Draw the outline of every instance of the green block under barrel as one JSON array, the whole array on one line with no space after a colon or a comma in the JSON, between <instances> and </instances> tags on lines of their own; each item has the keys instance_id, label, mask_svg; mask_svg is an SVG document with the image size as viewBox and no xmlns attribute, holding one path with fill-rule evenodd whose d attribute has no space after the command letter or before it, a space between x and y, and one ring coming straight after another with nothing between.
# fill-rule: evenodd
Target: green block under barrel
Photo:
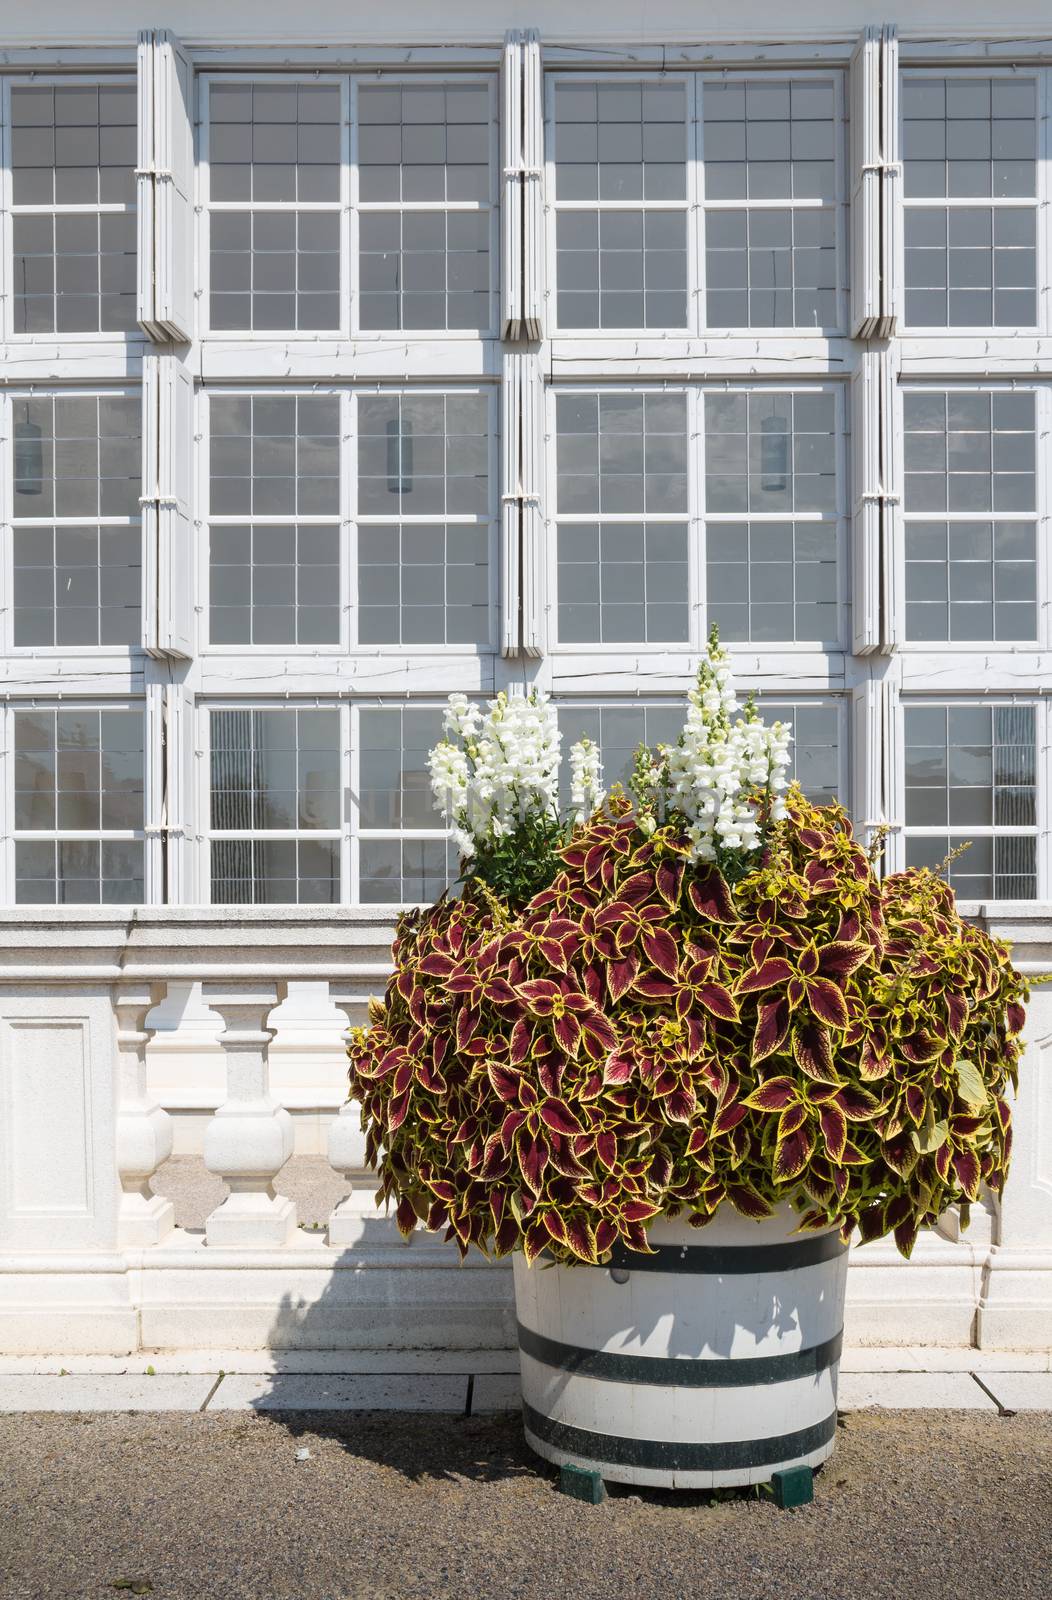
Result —
<instances>
[{"instance_id":1,"label":"green block under barrel","mask_svg":"<svg viewBox=\"0 0 1052 1600\"><path fill-rule=\"evenodd\" d=\"M810 1503L814 1500L813 1469L809 1466L795 1466L773 1474L772 1481L776 1503L783 1509L787 1509Z\"/></svg>"},{"instance_id":2,"label":"green block under barrel","mask_svg":"<svg viewBox=\"0 0 1052 1600\"><path fill-rule=\"evenodd\" d=\"M559 1492L591 1504L602 1504L606 1498L606 1489L600 1472L578 1468L571 1465L565 1465L560 1468L558 1487Z\"/></svg>"}]
</instances>

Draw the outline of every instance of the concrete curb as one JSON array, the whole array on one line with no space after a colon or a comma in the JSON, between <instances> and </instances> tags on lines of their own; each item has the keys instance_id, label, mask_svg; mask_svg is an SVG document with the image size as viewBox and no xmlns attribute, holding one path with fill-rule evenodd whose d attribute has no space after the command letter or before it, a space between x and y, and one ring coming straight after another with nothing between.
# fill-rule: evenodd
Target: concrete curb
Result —
<instances>
[{"instance_id":1,"label":"concrete curb","mask_svg":"<svg viewBox=\"0 0 1052 1600\"><path fill-rule=\"evenodd\" d=\"M100 1370L84 1361L64 1369L57 1361L48 1370L13 1370L10 1359L0 1367L0 1412L301 1411L317 1410L433 1412L464 1416L518 1409L520 1402L518 1374L505 1359L503 1371L481 1362L472 1370L446 1371L432 1358L430 1372L389 1358L383 1371L340 1354L340 1367L327 1370L232 1371L217 1365L201 1371L173 1370L157 1356L152 1374L136 1363L135 1370ZM841 1372L837 1405L843 1413L867 1408L977 1410L1003 1415L1022 1410L1052 1410L1052 1372L1017 1361L1000 1366L956 1360L978 1352L929 1352L897 1352L902 1365L861 1367L856 1361ZM930 1358L927 1370L910 1369L905 1358L925 1354ZM943 1353L956 1359L941 1368L934 1363Z\"/></svg>"}]
</instances>

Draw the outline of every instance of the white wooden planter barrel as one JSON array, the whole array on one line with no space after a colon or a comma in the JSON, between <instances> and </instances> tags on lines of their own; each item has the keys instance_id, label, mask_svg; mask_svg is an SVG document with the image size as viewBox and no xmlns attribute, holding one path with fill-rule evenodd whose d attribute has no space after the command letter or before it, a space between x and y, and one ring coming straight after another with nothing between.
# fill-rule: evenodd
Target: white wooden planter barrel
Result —
<instances>
[{"instance_id":1,"label":"white wooden planter barrel","mask_svg":"<svg viewBox=\"0 0 1052 1600\"><path fill-rule=\"evenodd\" d=\"M700 1232L683 1221L654 1220L647 1233L656 1255L617 1251L609 1267L565 1267L540 1258L531 1268L517 1252L514 1264L525 1430L529 1446L551 1462L597 1471L610 1481L670 1488L701 1488L761 1483L785 1467L820 1464L835 1446L837 1381L842 1335L847 1253L836 1232L795 1234L798 1217L788 1206L763 1223L744 1219L727 1206Z\"/></svg>"}]
</instances>

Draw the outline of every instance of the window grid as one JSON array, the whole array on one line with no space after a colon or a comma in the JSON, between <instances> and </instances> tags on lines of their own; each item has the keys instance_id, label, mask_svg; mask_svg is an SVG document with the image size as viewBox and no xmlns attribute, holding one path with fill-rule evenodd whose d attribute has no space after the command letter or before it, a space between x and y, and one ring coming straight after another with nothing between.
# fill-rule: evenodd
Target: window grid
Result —
<instances>
[{"instance_id":1,"label":"window grid","mask_svg":"<svg viewBox=\"0 0 1052 1600\"><path fill-rule=\"evenodd\" d=\"M458 855L440 816L432 810L425 755L440 734L443 705L415 700L403 705L364 703L347 707L328 700L304 704L209 705L201 709L208 759L202 766L201 814L208 819L203 888L213 904L298 903L395 904L429 902L455 881Z\"/></svg>"},{"instance_id":2,"label":"window grid","mask_svg":"<svg viewBox=\"0 0 1052 1600\"><path fill-rule=\"evenodd\" d=\"M691 547L695 557L691 564L691 596L692 616L696 616L695 634L696 632L695 647L703 631L701 624L702 612L700 608L704 589L706 559L705 530L696 512L694 518L698 531L696 537L691 540ZM997 515L984 518L981 513L971 513L959 511L951 518L949 514L941 520L945 522L974 523L990 522L992 530L995 524L1009 526L1013 530L1029 526L1033 518L1032 514L1022 511L1004 511ZM359 898L357 891L351 896L345 885L352 879L356 884L359 880L358 833L349 828L346 833L347 844L341 853L340 869L343 881L342 895L345 900L349 897L353 901ZM357 580L357 566L354 528L344 517L345 525L341 533L343 564L343 580L345 591L352 592ZM345 225L348 230L348 238L342 241L342 253L341 260L347 263L347 271L344 276L345 284L349 276L351 283L357 283L358 263L358 253L356 243L353 252L350 247L350 231L351 223L348 219ZM999 687L1003 692L1007 679L1005 675L1007 669L1007 653L993 657L993 673L995 690ZM936 512L917 511L909 516L909 521L930 528L936 525L940 520ZM992 196L982 202L993 208L998 202L1003 206L1010 209L1019 203L1018 197L1012 195L1000 196ZM706 242L702 225L705 218L699 210L698 231L702 236L699 247L695 241L695 254L704 262L704 252L706 248ZM701 74L697 76L697 95L699 116L704 119L703 100L704 79ZM699 305L699 315L705 303L704 288L704 277L699 273L696 280L698 286L696 295ZM958 196L949 198L953 204L966 209L974 197ZM911 196L907 201L907 217L910 210L916 210L923 207L923 197L916 200ZM348 745L351 753L356 757L357 749L357 739L343 741L346 756ZM727 207L733 208L734 201L712 202L715 212ZM1021 876L1018 872L1009 872L1005 866L1003 871L999 869L1000 877L1006 881L1009 878ZM947 828L941 831L949 838L955 838L961 835L960 827L954 832L947 823ZM970 855L974 862L975 854L974 850L962 858L963 865L960 870L968 876L966 870ZM1044 71L1039 71L1034 75L1038 78L1040 94L1044 94ZM342 292L340 301L350 301L353 305L357 303L357 296ZM904 588L905 604L909 602L911 584L908 578ZM343 713L349 718L352 726L357 713L354 709L350 709ZM955 639L931 642L953 645L968 641ZM922 838L925 836L913 827L906 837ZM791 694L791 675L782 680L786 683L786 695ZM967 693L971 679L964 679L960 693ZM913 75L929 78L934 74L928 69ZM341 160L341 170L346 171L348 164L348 156L343 156ZM919 692L916 680L907 680L914 693ZM383 829L372 830L372 835L379 840L383 835ZM948 380L944 380L944 385L955 389L952 377ZM345 487L345 494L353 494L353 485ZM906 517L909 508L904 505L900 514ZM989 71L977 75L988 79L991 75ZM1036 207L1038 201L1028 199L1028 205ZM919 330L923 332L938 332L937 328ZM350 399L347 403L349 410L353 408L354 401ZM949 211L953 207L944 199L943 203ZM56 644L55 649L68 648L68 645ZM692 437L696 437L699 430L691 428ZM348 430L341 428L341 434L347 438ZM260 643L265 649L270 642L261 640ZM412 876L412 863L409 861L407 869ZM399 872L407 863L399 861ZM312 649L314 645L306 640L302 641ZM711 202L702 202L708 211ZM952 77L960 77L965 75L953 72ZM10 177L8 173L8 193L10 196ZM1005 556L1004 561L1014 560L1016 558ZM125 531L123 524L117 524L121 531ZM13 589L9 587L7 592L13 596ZM1007 633L1002 642L1007 644L1008 637ZM394 830L400 840L403 834ZM104 587L105 581L103 576L100 589ZM935 368L928 369L943 371L943 367ZM757 522L757 518L750 518L750 522ZM1014 835L1008 834L1008 840L1013 839ZM1033 633L1026 635L1028 639L1033 637ZM773 206L775 201L770 201L766 203ZM965 828L964 832L968 833L973 831ZM900 540L900 555L903 545ZM1038 595L1043 594L1043 585ZM951 75L945 74L937 74L944 77ZM921 643L920 639L910 642ZM783 646L779 644L777 649L781 650ZM347 119L343 119L345 128ZM609 334L615 330L606 330ZM916 338L916 329L912 335ZM346 599L343 606L346 610ZM700 131L697 137L701 138ZM205 283L207 289L207 277Z\"/></svg>"},{"instance_id":3,"label":"window grid","mask_svg":"<svg viewBox=\"0 0 1052 1600\"><path fill-rule=\"evenodd\" d=\"M354 835L352 841L352 898L359 904L428 903L454 884L459 870L459 853L433 804L426 758L431 747L442 735L442 705L414 702L401 706L362 705L352 710L352 750Z\"/></svg>"},{"instance_id":4,"label":"window grid","mask_svg":"<svg viewBox=\"0 0 1052 1600\"><path fill-rule=\"evenodd\" d=\"M137 334L135 171L136 158L136 86L129 78L94 77L77 80L38 78L5 80L2 90L9 147L7 182L12 280L7 326L14 337L54 334L77 341L105 334Z\"/></svg>"},{"instance_id":5,"label":"window grid","mask_svg":"<svg viewBox=\"0 0 1052 1600\"><path fill-rule=\"evenodd\" d=\"M9 401L8 453L5 472L10 500L10 647L38 652L73 648L138 647L141 642L142 544L140 509L141 479L141 395L132 391L53 391L13 392Z\"/></svg>"},{"instance_id":6,"label":"window grid","mask_svg":"<svg viewBox=\"0 0 1052 1600\"><path fill-rule=\"evenodd\" d=\"M496 625L496 425L493 395L485 391L463 387L437 392L432 389L359 391L355 398L353 494L352 632L360 648L386 647L416 651L455 650L482 653L492 648Z\"/></svg>"},{"instance_id":7,"label":"window grid","mask_svg":"<svg viewBox=\"0 0 1052 1600\"><path fill-rule=\"evenodd\" d=\"M663 389L554 390L550 415L549 515L555 529L553 648L601 652L629 643L636 649L700 648L715 621L725 642L786 648L836 648L843 632L845 513L843 394L839 385L801 384L793 389L731 384ZM607 469L603 448L634 441L623 419L621 437L602 437L604 406L631 409L651 400L667 409L678 395L685 408L686 450L668 466L668 433L656 504L647 498L647 474L628 456L620 472ZM600 460L596 473L594 418L584 418L584 407L598 408ZM646 560L650 530L656 531L655 554ZM644 455L648 442L643 434L637 454ZM606 601L616 583L619 596Z\"/></svg>"},{"instance_id":8,"label":"window grid","mask_svg":"<svg viewBox=\"0 0 1052 1600\"><path fill-rule=\"evenodd\" d=\"M650 78L628 81L594 75L582 79L560 76L550 82L548 106L548 193L554 197L549 263L556 317L560 330L642 331L647 329L688 328L694 322L690 301L690 214L694 201L693 133L696 116L696 76Z\"/></svg>"},{"instance_id":9,"label":"window grid","mask_svg":"<svg viewBox=\"0 0 1052 1600\"><path fill-rule=\"evenodd\" d=\"M339 648L342 635L343 596L341 572L345 494L342 486L347 397L337 391L214 391L207 393L208 449L202 477L209 504L208 575L209 643L212 648L272 647Z\"/></svg>"},{"instance_id":10,"label":"window grid","mask_svg":"<svg viewBox=\"0 0 1052 1600\"><path fill-rule=\"evenodd\" d=\"M1038 857L1038 841L1043 833L1040 810L1043 800L1039 776L1038 705L1022 701L985 703L963 699L951 702L907 701L902 712L905 865L938 866L953 852L968 846L949 866L949 881L963 900L1035 899L1044 867Z\"/></svg>"},{"instance_id":11,"label":"window grid","mask_svg":"<svg viewBox=\"0 0 1052 1600\"><path fill-rule=\"evenodd\" d=\"M698 162L704 189L704 325L709 328L753 328L834 331L844 325L844 310L840 279L843 146L843 89L840 74L757 78L744 74L702 80Z\"/></svg>"},{"instance_id":12,"label":"window grid","mask_svg":"<svg viewBox=\"0 0 1052 1600\"><path fill-rule=\"evenodd\" d=\"M906 388L902 397L904 455L903 540L904 637L908 643L1008 643L1036 640L1038 632L1039 482L1037 444L1045 397L1040 389L961 388Z\"/></svg>"},{"instance_id":13,"label":"window grid","mask_svg":"<svg viewBox=\"0 0 1052 1600\"><path fill-rule=\"evenodd\" d=\"M836 644L841 636L840 553L843 543L843 441L842 394L831 386L777 390L765 388L727 388L705 394L704 465L706 628L716 622L726 643Z\"/></svg>"},{"instance_id":14,"label":"window grid","mask_svg":"<svg viewBox=\"0 0 1052 1600\"><path fill-rule=\"evenodd\" d=\"M8 747L13 753L10 796L14 870L14 903L135 905L145 900L145 720L143 707L114 701L104 706L32 707L8 712Z\"/></svg>"},{"instance_id":15,"label":"window grid","mask_svg":"<svg viewBox=\"0 0 1052 1600\"><path fill-rule=\"evenodd\" d=\"M689 646L692 624L690 543L692 484L690 445L694 399L687 388L660 390L559 391L554 395L554 472L549 499L557 524L555 633L560 646L602 648L631 643L649 647Z\"/></svg>"},{"instance_id":16,"label":"window grid","mask_svg":"<svg viewBox=\"0 0 1052 1600\"><path fill-rule=\"evenodd\" d=\"M1002 75L982 71L933 72L919 69L903 73L900 99L903 164L903 316L905 327L917 330L1035 328L1042 318L1038 292L1045 275L1037 270L1041 259L1038 184L1043 154L1045 74Z\"/></svg>"},{"instance_id":17,"label":"window grid","mask_svg":"<svg viewBox=\"0 0 1052 1600\"><path fill-rule=\"evenodd\" d=\"M825 332L843 328L846 308L843 285L844 129L843 84L840 72L757 75L696 73L623 82L619 77L558 75L548 89L548 191L555 222L549 236L549 273L560 332L639 333L649 330L754 328ZM646 93L681 94L685 155L681 182L668 164L648 190ZM627 141L636 128L628 118L607 128L630 157L604 185L602 95L625 97L642 91L641 151ZM696 212L698 219L672 235L680 212Z\"/></svg>"},{"instance_id":18,"label":"window grid","mask_svg":"<svg viewBox=\"0 0 1052 1600\"><path fill-rule=\"evenodd\" d=\"M492 77L405 81L354 80L352 88L351 187L358 236L352 264L352 293L356 328L366 332L453 332L481 337L496 334L498 316L495 272L499 218L496 201L498 140L496 87ZM399 96L402 121L394 123L394 96ZM401 131L396 155L393 137L396 126ZM485 143L480 149L479 128L485 128Z\"/></svg>"},{"instance_id":19,"label":"window grid","mask_svg":"<svg viewBox=\"0 0 1052 1600\"><path fill-rule=\"evenodd\" d=\"M340 264L346 258L347 130L347 81L339 78L257 80L240 75L205 79L201 159L208 225L206 295L209 331L273 337L275 333L322 332L347 333L349 322Z\"/></svg>"}]
</instances>

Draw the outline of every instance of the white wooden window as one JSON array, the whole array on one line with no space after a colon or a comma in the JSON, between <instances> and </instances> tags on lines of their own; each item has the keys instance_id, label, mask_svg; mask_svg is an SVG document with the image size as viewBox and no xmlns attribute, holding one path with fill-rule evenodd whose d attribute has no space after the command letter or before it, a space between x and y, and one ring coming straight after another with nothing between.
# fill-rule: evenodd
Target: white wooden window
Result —
<instances>
[{"instance_id":1,"label":"white wooden window","mask_svg":"<svg viewBox=\"0 0 1052 1600\"><path fill-rule=\"evenodd\" d=\"M468 330L480 333L494 330L497 321L491 264L495 174L495 96L491 82L357 85L356 165L359 241L359 326L364 330Z\"/></svg>"},{"instance_id":2,"label":"white wooden window","mask_svg":"<svg viewBox=\"0 0 1052 1600\"><path fill-rule=\"evenodd\" d=\"M548 182L556 219L549 263L559 330L621 332L666 329L792 328L835 332L846 320L840 241L843 228L843 83L841 72L754 75L728 72L625 80L619 76L555 75L549 89Z\"/></svg>"},{"instance_id":3,"label":"white wooden window","mask_svg":"<svg viewBox=\"0 0 1052 1600\"><path fill-rule=\"evenodd\" d=\"M783 388L727 385L696 392L689 389L574 391L560 389L554 394L554 481L550 489L556 517L555 629L560 646L700 644L714 621L728 642L836 644L842 634L841 551L845 529L842 396L837 385ZM690 421L696 398L699 416Z\"/></svg>"},{"instance_id":4,"label":"white wooden window","mask_svg":"<svg viewBox=\"0 0 1052 1600\"><path fill-rule=\"evenodd\" d=\"M644 393L560 393L555 397L557 442L556 462L558 637L561 643L687 642L690 636L689 539L688 403L685 391Z\"/></svg>"},{"instance_id":5,"label":"white wooden window","mask_svg":"<svg viewBox=\"0 0 1052 1600\"><path fill-rule=\"evenodd\" d=\"M949 880L962 899L1034 899L1038 894L1039 872L1038 855L1037 706L1028 704L960 701L909 703L903 708L905 864L935 866L963 845L969 846L949 866Z\"/></svg>"},{"instance_id":6,"label":"white wooden window","mask_svg":"<svg viewBox=\"0 0 1052 1600\"><path fill-rule=\"evenodd\" d=\"M432 700L428 703L214 707L209 714L209 865L212 903L422 903L437 897L455 878L459 861L442 819L433 809L426 767L427 752L440 736L442 707Z\"/></svg>"},{"instance_id":7,"label":"white wooden window","mask_svg":"<svg viewBox=\"0 0 1052 1600\"><path fill-rule=\"evenodd\" d=\"M903 393L905 638L909 641L969 642L1035 640L1038 626L1036 391L963 388L909 388Z\"/></svg>"},{"instance_id":8,"label":"white wooden window","mask_svg":"<svg viewBox=\"0 0 1052 1600\"><path fill-rule=\"evenodd\" d=\"M137 330L135 185L136 137L136 89L127 80L13 80L6 84L6 119L10 140L9 179L11 287L8 331L14 335L126 333Z\"/></svg>"},{"instance_id":9,"label":"white wooden window","mask_svg":"<svg viewBox=\"0 0 1052 1600\"><path fill-rule=\"evenodd\" d=\"M904 74L901 91L905 221L904 234L904 321L910 328L1033 328L1038 321L1038 180L1039 78L1032 74L993 75L966 71L941 76L913 70Z\"/></svg>"},{"instance_id":10,"label":"white wooden window","mask_svg":"<svg viewBox=\"0 0 1052 1600\"><path fill-rule=\"evenodd\" d=\"M11 416L7 465L11 496L11 642L15 649L71 649L141 644L142 538L139 501L141 486L141 395L137 392L78 392L13 392L9 401Z\"/></svg>"},{"instance_id":11,"label":"white wooden window","mask_svg":"<svg viewBox=\"0 0 1052 1600\"><path fill-rule=\"evenodd\" d=\"M490 334L497 332L497 151L495 83L490 76L402 81L385 73L378 78L314 77L307 79L212 77L206 84L202 154L208 200L208 298L210 331L330 333L421 331Z\"/></svg>"},{"instance_id":12,"label":"white wooden window","mask_svg":"<svg viewBox=\"0 0 1052 1600\"><path fill-rule=\"evenodd\" d=\"M835 642L839 636L837 553L842 507L838 490L838 398L832 388L792 393L769 391L707 393L705 397L705 480L707 623L717 623L726 642L813 640Z\"/></svg>"},{"instance_id":13,"label":"white wooden window","mask_svg":"<svg viewBox=\"0 0 1052 1600\"><path fill-rule=\"evenodd\" d=\"M209 392L209 528L209 638L213 646L317 646L487 649L496 632L496 444L492 393L464 389L457 391ZM345 608L351 615L348 629L340 627Z\"/></svg>"},{"instance_id":14,"label":"white wooden window","mask_svg":"<svg viewBox=\"0 0 1052 1600\"><path fill-rule=\"evenodd\" d=\"M144 718L142 706L114 705L99 707L71 705L10 711L9 748L13 749L14 897L17 904L138 904L144 900Z\"/></svg>"},{"instance_id":15,"label":"white wooden window","mask_svg":"<svg viewBox=\"0 0 1052 1600\"><path fill-rule=\"evenodd\" d=\"M766 327L837 328L842 321L838 295L837 254L840 136L839 82L832 78L736 78L704 83L702 90L705 215L706 322L709 327Z\"/></svg>"},{"instance_id":16,"label":"white wooden window","mask_svg":"<svg viewBox=\"0 0 1052 1600\"><path fill-rule=\"evenodd\" d=\"M261 903L332 902L340 900L341 808L341 764L340 713L337 708L270 708L262 709L214 709L210 715L210 867L212 903Z\"/></svg>"},{"instance_id":17,"label":"white wooden window","mask_svg":"<svg viewBox=\"0 0 1052 1600\"><path fill-rule=\"evenodd\" d=\"M356 405L356 637L360 646L453 647L482 648L495 638L496 574L495 433L492 396L482 391L438 393L427 392L359 394Z\"/></svg>"},{"instance_id":18,"label":"white wooden window","mask_svg":"<svg viewBox=\"0 0 1052 1600\"><path fill-rule=\"evenodd\" d=\"M556 80L553 86L553 108L557 314L559 328L646 329L688 326L688 120L693 108L690 82L666 78L639 82Z\"/></svg>"},{"instance_id":19,"label":"white wooden window","mask_svg":"<svg viewBox=\"0 0 1052 1600\"><path fill-rule=\"evenodd\" d=\"M344 171L343 148L343 91L339 82L246 80L211 80L207 93L207 166L209 202L209 324L212 330L291 331L339 330L342 324L340 269Z\"/></svg>"},{"instance_id":20,"label":"white wooden window","mask_svg":"<svg viewBox=\"0 0 1052 1600\"><path fill-rule=\"evenodd\" d=\"M340 546L341 542L341 400L339 394L213 393L209 395L209 636L211 644L268 646L338 644L341 636Z\"/></svg>"}]
</instances>

